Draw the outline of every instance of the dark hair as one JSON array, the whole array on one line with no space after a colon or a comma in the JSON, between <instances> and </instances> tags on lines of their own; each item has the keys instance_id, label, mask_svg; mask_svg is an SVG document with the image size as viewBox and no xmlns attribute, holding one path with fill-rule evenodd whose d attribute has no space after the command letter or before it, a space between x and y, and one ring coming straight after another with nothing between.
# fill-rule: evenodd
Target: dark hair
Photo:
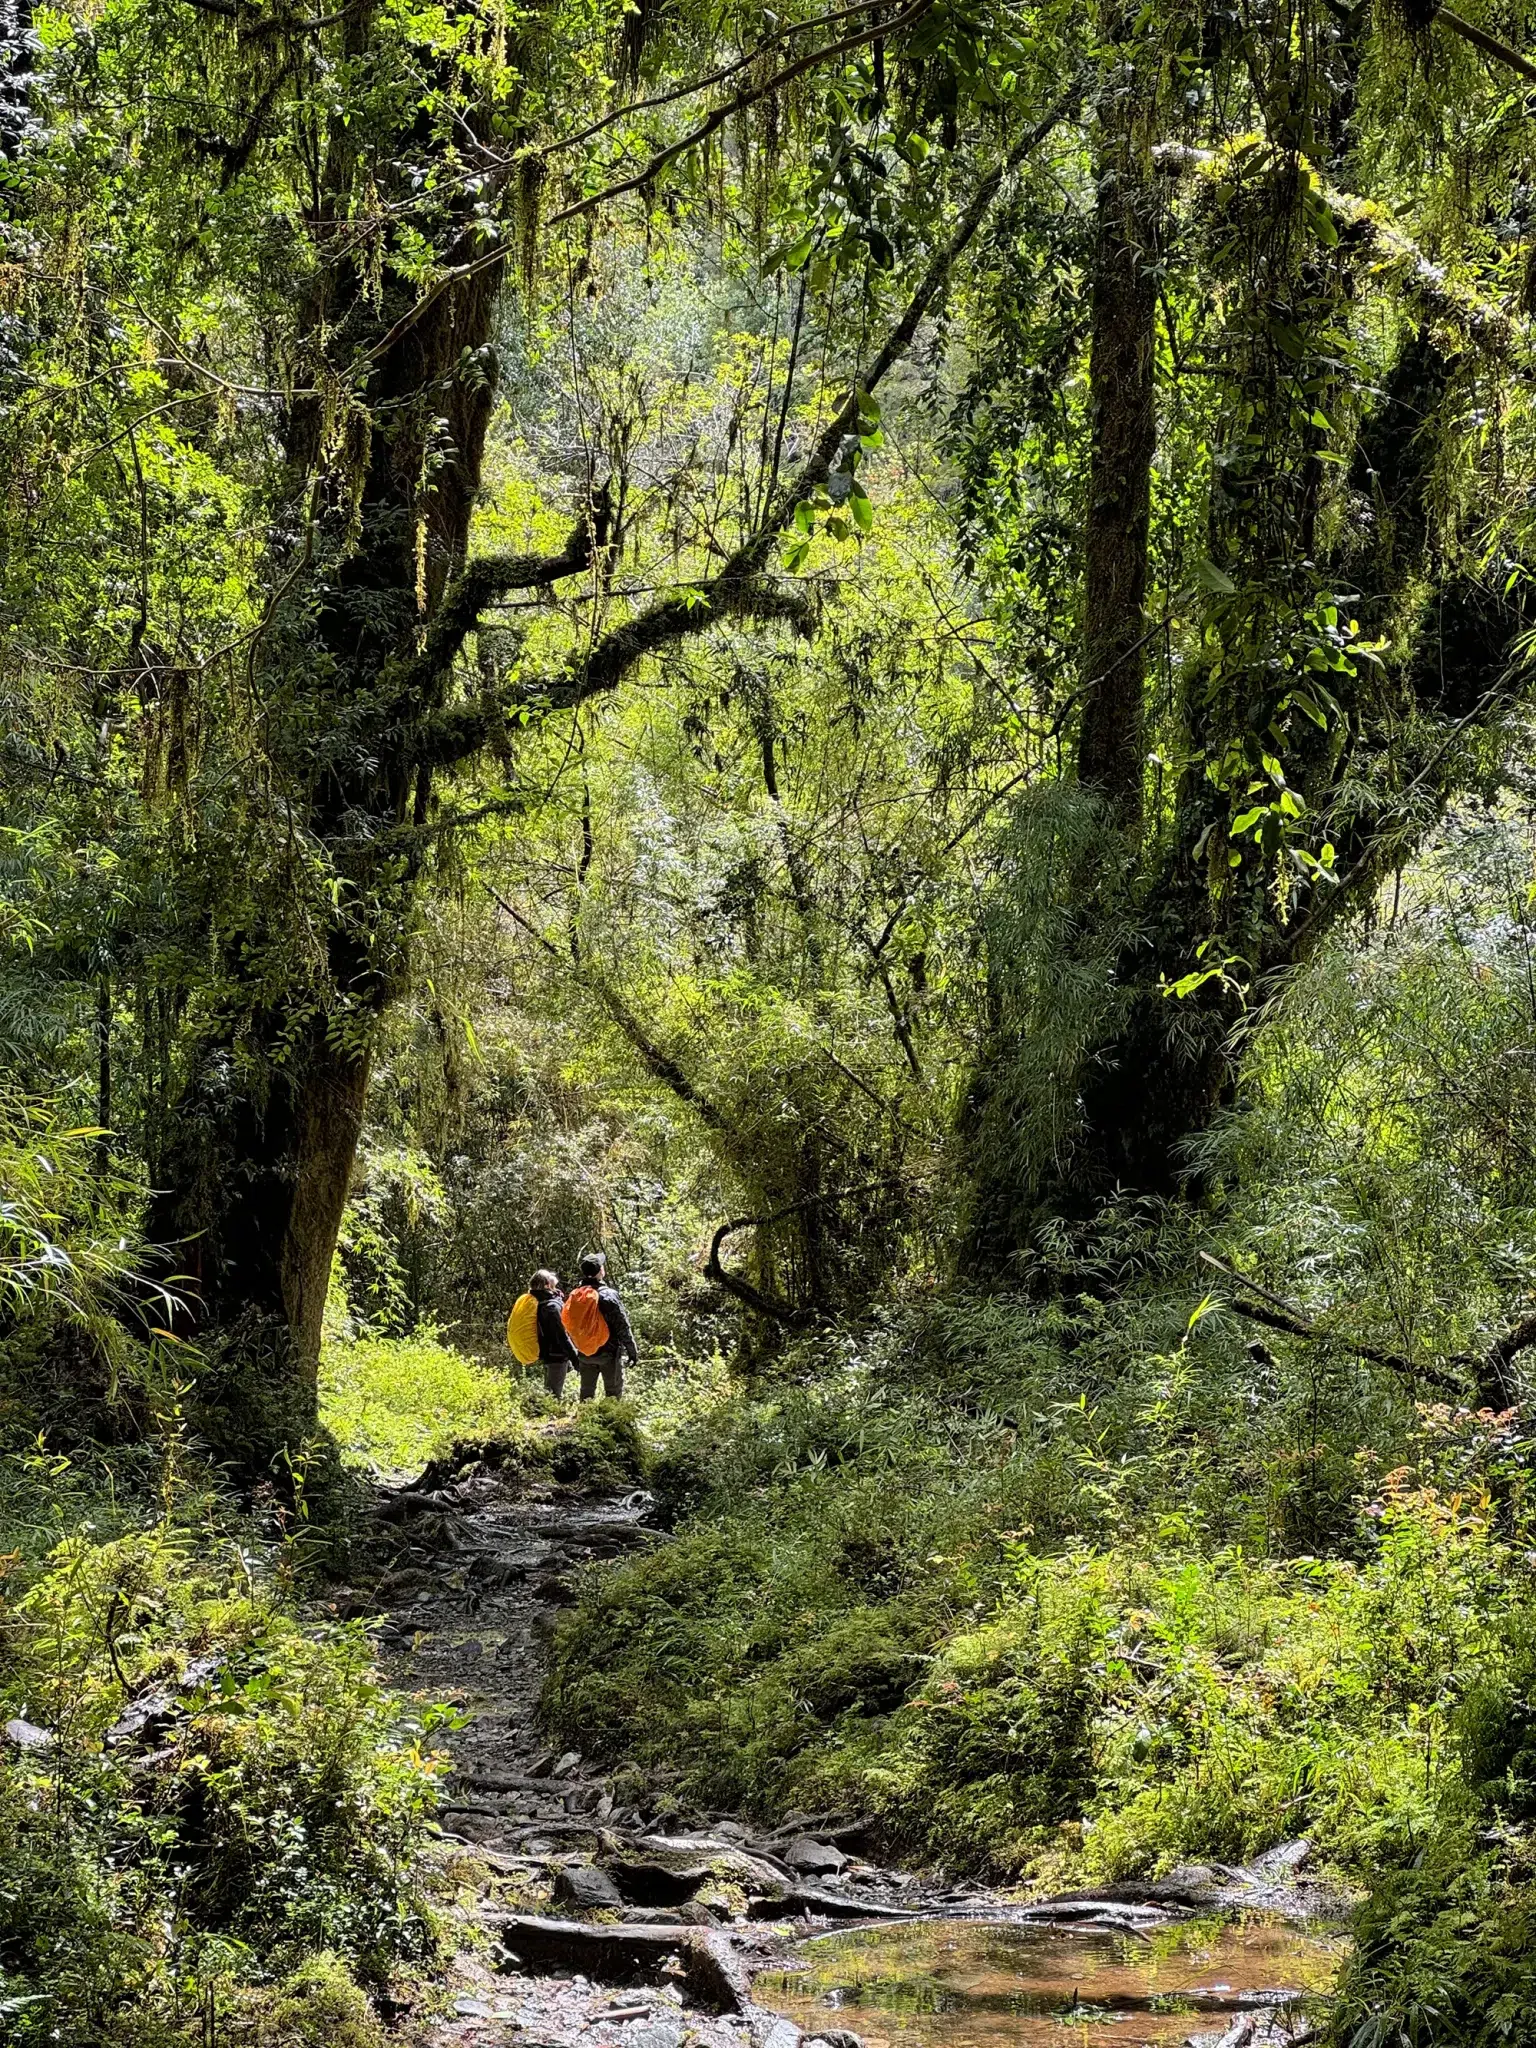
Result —
<instances>
[{"instance_id":1,"label":"dark hair","mask_svg":"<svg viewBox=\"0 0 1536 2048\"><path fill-rule=\"evenodd\" d=\"M589 1253L580 1258L580 1273L583 1281L591 1281L599 1279L604 1275L606 1266L605 1256L601 1253Z\"/></svg>"},{"instance_id":2,"label":"dark hair","mask_svg":"<svg viewBox=\"0 0 1536 2048\"><path fill-rule=\"evenodd\" d=\"M556 1273L548 1269L540 1269L532 1275L530 1283L530 1292L547 1295L555 1293L559 1290L559 1279Z\"/></svg>"}]
</instances>

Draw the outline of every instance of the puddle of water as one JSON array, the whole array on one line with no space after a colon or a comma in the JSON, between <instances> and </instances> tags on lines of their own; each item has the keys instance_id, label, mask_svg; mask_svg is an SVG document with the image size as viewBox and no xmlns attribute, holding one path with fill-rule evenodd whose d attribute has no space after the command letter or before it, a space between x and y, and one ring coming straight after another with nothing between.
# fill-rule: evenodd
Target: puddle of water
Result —
<instances>
[{"instance_id":1,"label":"puddle of water","mask_svg":"<svg viewBox=\"0 0 1536 2048\"><path fill-rule=\"evenodd\" d=\"M1239 2012L1327 1992L1340 1964L1341 1944L1310 1937L1286 1925L1250 1920L1186 1922L1140 1933L952 1921L918 1922L854 1930L809 1940L799 1950L808 1968L757 1976L754 1996L810 2033L829 2026L850 2027L872 2048L1175 2048L1194 2033L1220 2034Z\"/></svg>"}]
</instances>

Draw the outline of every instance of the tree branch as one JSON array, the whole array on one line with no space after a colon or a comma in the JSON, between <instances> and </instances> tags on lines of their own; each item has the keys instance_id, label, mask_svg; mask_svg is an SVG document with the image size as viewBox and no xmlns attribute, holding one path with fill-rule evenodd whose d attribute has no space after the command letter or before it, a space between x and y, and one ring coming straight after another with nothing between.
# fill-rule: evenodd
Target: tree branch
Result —
<instances>
[{"instance_id":1,"label":"tree branch","mask_svg":"<svg viewBox=\"0 0 1536 2048\"><path fill-rule=\"evenodd\" d=\"M1256 1296L1269 1307L1234 1300L1230 1305L1234 1312L1252 1322L1309 1340L1332 1342L1362 1358L1402 1376L1431 1385L1458 1397L1463 1392L1460 1384L1436 1368L1416 1362L1401 1354L1386 1351L1336 1331L1326 1330L1300 1316L1295 1309L1257 1283L1235 1271L1208 1252L1200 1252L1200 1261L1228 1280Z\"/></svg>"},{"instance_id":2,"label":"tree branch","mask_svg":"<svg viewBox=\"0 0 1536 2048\"><path fill-rule=\"evenodd\" d=\"M790 1212L786 1210L767 1218L746 1217L721 1223L714 1234L703 1274L747 1306L787 1327L797 1329L810 1327L816 1319L812 1311L779 1301L765 1294L749 1282L724 1268L719 1256L727 1236L748 1227L769 1223Z\"/></svg>"},{"instance_id":3,"label":"tree branch","mask_svg":"<svg viewBox=\"0 0 1536 2048\"><path fill-rule=\"evenodd\" d=\"M380 679L381 709L395 704L408 716L431 697L452 666L469 634L476 630L487 607L510 591L544 588L569 575L581 573L590 566L594 552L606 545L612 517L609 490L605 483L575 527L560 555L487 555L472 559L445 593L427 625L421 648L387 665Z\"/></svg>"},{"instance_id":4,"label":"tree branch","mask_svg":"<svg viewBox=\"0 0 1536 2048\"><path fill-rule=\"evenodd\" d=\"M1528 80L1536 82L1536 64L1511 47L1447 8L1441 6L1434 17L1435 21L1477 48Z\"/></svg>"},{"instance_id":5,"label":"tree branch","mask_svg":"<svg viewBox=\"0 0 1536 2048\"><path fill-rule=\"evenodd\" d=\"M550 696L558 704L573 705L616 686L635 663L681 637L699 632L728 615L794 616L791 588L761 581L771 550L801 501L825 483L845 440L858 430L861 396L872 393L906 352L987 215L1004 182L1048 135L1081 104L1086 86L1078 80L979 185L948 243L934 258L899 320L861 373L796 474L772 498L753 532L691 602L672 600L656 605L607 635Z\"/></svg>"},{"instance_id":6,"label":"tree branch","mask_svg":"<svg viewBox=\"0 0 1536 2048\"><path fill-rule=\"evenodd\" d=\"M645 99L620 105L581 129L541 147L535 154L548 158L585 143L618 122L692 96L724 82L751 66L777 44L813 31L826 30L841 21L871 12L884 4L884 0L857 0L857 4L841 8L821 17L796 24L788 24L760 40L752 49L726 65L683 84Z\"/></svg>"},{"instance_id":7,"label":"tree branch","mask_svg":"<svg viewBox=\"0 0 1536 2048\"><path fill-rule=\"evenodd\" d=\"M648 1071L687 1103L715 1135L727 1135L732 1127L724 1112L698 1089L675 1060L651 1039L643 1024L613 990L585 976L582 984L600 1003L637 1052ZM483 883L487 894L527 934L569 974L572 965L566 953L487 883Z\"/></svg>"},{"instance_id":8,"label":"tree branch","mask_svg":"<svg viewBox=\"0 0 1536 2048\"><path fill-rule=\"evenodd\" d=\"M933 6L936 0L913 0L906 10L888 22L870 21L855 32L803 55L761 82L747 86L717 106L682 139L654 153L638 171L552 214L544 225L551 227L584 215L616 199L648 186L669 163L706 141L732 117L824 63L879 38L894 36L915 25Z\"/></svg>"},{"instance_id":9,"label":"tree branch","mask_svg":"<svg viewBox=\"0 0 1536 2048\"><path fill-rule=\"evenodd\" d=\"M1479 1397L1483 1405L1502 1411L1514 1405L1518 1393L1507 1371L1511 1363L1520 1352L1536 1346L1536 1315L1526 1318L1492 1344L1482 1358L1467 1360L1476 1372Z\"/></svg>"}]
</instances>

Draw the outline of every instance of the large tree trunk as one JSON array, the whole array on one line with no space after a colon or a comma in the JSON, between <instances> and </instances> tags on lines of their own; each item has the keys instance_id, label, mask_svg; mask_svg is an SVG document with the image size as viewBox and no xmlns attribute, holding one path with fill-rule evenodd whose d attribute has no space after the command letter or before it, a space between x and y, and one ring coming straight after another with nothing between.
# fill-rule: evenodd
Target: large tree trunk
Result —
<instances>
[{"instance_id":1,"label":"large tree trunk","mask_svg":"<svg viewBox=\"0 0 1536 2048\"><path fill-rule=\"evenodd\" d=\"M1210 845L1225 853L1226 811L1196 758L1179 787L1173 842L1142 878L1139 938L1118 967L1129 999L1119 1028L1085 1072L1074 1191L1086 1205L1113 1187L1168 1196L1189 1185L1200 1138L1237 1095L1244 997L1217 969L1230 954L1257 971L1260 995L1276 993L1287 974L1307 961L1340 918L1358 912L1451 799L1463 768L1446 732L1483 716L1494 723L1517 641L1527 624L1521 598L1449 568L1437 553L1432 515L1439 410L1452 402L1457 359L1427 332L1407 338L1353 449L1349 484L1369 513L1348 526L1330 570L1335 587L1356 589L1365 632L1384 636L1396 658L1384 674L1363 662L1352 684L1338 679L1349 726L1341 750L1320 743L1289 765L1311 808L1325 814L1346 779L1378 792L1378 808L1353 811L1335 823L1337 881L1318 885L1294 915L1283 919L1262 886L1224 904L1212 890ZM1165 984L1203 965L1211 977L1187 997L1170 996ZM1423 721L1415 750L1400 758L1404 724ZM1407 810L1393 808L1392 790L1412 783L1415 799ZM1197 733L1204 751L1220 747L1228 735L1221 730Z\"/></svg>"},{"instance_id":2,"label":"large tree trunk","mask_svg":"<svg viewBox=\"0 0 1536 2048\"><path fill-rule=\"evenodd\" d=\"M1145 745L1144 687L1151 472L1156 443L1155 400L1156 280L1155 211L1145 119L1134 61L1127 51L1102 104L1097 129L1097 211L1093 269L1090 368L1091 451L1085 537L1083 700L1078 749L1079 779L1102 794L1119 822L1130 830L1139 827L1142 812Z\"/></svg>"},{"instance_id":3,"label":"large tree trunk","mask_svg":"<svg viewBox=\"0 0 1536 2048\"><path fill-rule=\"evenodd\" d=\"M315 1427L322 1313L362 1122L377 1023L408 974L408 936L432 788L422 730L443 705L452 657L436 670L416 659L451 578L463 567L494 392L487 366L501 269L492 261L416 306L415 288L395 280L376 298L359 258L328 266L305 319L318 364L373 359L360 410L338 458L317 397L297 401L287 443L296 496L321 476L321 535L308 610L296 598L286 641L275 632L269 646L270 755L288 809L338 880L332 899L308 911L309 983L295 982L296 1019L262 993L287 945L280 902L225 947L223 1016L187 1059L188 1084L169 1111L150 1232L189 1277L187 1324L234 1344L271 1395L255 1407L228 1374L214 1393L232 1412L228 1437L255 1462ZM469 220L441 257L450 272L485 254ZM342 186L356 168L344 133L328 162L334 186Z\"/></svg>"}]
</instances>

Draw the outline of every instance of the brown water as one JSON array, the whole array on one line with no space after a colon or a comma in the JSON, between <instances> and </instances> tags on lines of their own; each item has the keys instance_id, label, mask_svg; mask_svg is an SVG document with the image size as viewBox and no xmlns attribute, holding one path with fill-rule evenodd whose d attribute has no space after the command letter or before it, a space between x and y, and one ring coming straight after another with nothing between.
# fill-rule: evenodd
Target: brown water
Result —
<instances>
[{"instance_id":1,"label":"brown water","mask_svg":"<svg viewBox=\"0 0 1536 2048\"><path fill-rule=\"evenodd\" d=\"M1328 1991L1339 1964L1340 1946L1277 1923L1192 1921L1137 1933L955 1921L914 1922L860 1929L809 1940L799 1950L807 1968L758 1976L754 1996L810 2033L833 2024L853 2029L873 2048L1077 2048L1175 2048L1194 2033L1221 2034L1238 2013L1260 2005L1286 2008Z\"/></svg>"}]
</instances>

